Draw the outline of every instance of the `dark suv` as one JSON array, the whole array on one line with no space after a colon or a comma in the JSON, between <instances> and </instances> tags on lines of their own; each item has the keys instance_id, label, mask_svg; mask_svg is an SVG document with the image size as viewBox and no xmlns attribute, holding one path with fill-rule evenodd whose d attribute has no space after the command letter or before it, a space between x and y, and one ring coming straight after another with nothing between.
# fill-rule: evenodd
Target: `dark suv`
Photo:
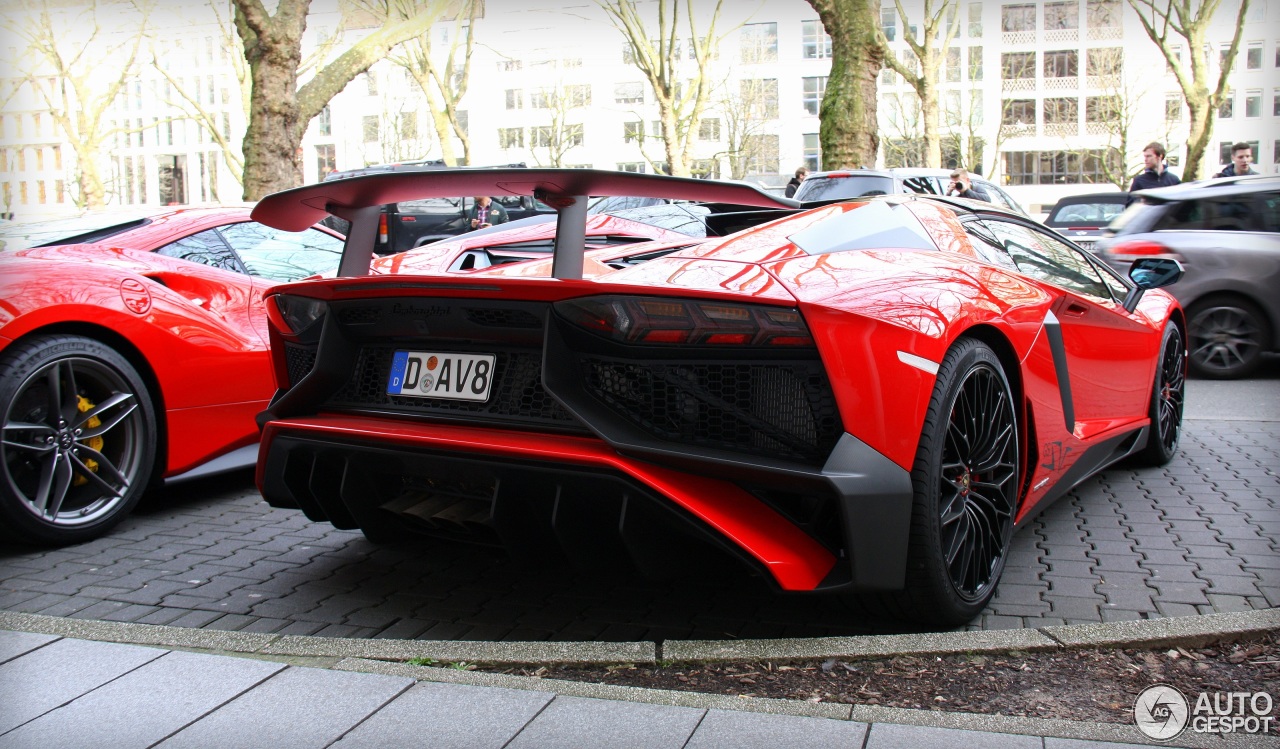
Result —
<instances>
[{"instance_id":1,"label":"dark suv","mask_svg":"<svg viewBox=\"0 0 1280 749\"><path fill-rule=\"evenodd\" d=\"M456 236L471 230L467 218L475 198L471 196L453 198L435 198L388 204L383 207L386 233L381 232L374 251L381 256L400 252L435 241ZM380 173L406 171L429 171L467 167L450 167L440 160L379 165L331 173L323 179L328 181ZM513 221L530 216L555 213L554 209L528 196L495 196L491 199L506 209L509 219ZM345 221L331 217L324 223L340 222L330 228L346 233L348 228ZM525 163L504 165L500 168L525 168Z\"/></svg>"},{"instance_id":2,"label":"dark suv","mask_svg":"<svg viewBox=\"0 0 1280 749\"><path fill-rule=\"evenodd\" d=\"M1098 257L1125 274L1134 260L1144 257L1168 257L1181 261L1186 275L1170 291L1187 310L1191 371L1207 377L1230 378L1247 376L1259 366L1263 352L1280 351L1280 176L1243 176L1190 183L1138 192L1139 199L1108 225L1108 236L1098 241L1094 250Z\"/></svg>"}]
</instances>

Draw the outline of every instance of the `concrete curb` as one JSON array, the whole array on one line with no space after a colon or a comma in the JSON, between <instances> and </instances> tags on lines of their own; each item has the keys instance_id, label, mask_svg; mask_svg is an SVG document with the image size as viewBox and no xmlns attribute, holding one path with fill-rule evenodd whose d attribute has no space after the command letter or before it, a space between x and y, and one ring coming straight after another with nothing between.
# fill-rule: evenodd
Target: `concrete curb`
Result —
<instances>
[{"instance_id":1,"label":"concrete curb","mask_svg":"<svg viewBox=\"0 0 1280 749\"><path fill-rule=\"evenodd\" d=\"M683 662L775 659L782 660L884 657L898 655L934 655L1112 647L1199 647L1210 642L1229 641L1280 629L1280 608L1255 611L1128 622L1060 626L1029 629L778 640L631 642L488 642L331 638L312 636L288 636L68 618L0 611L0 629L40 633L81 639L257 655L398 661L420 658L444 663L471 662L499 665L575 664L579 665L621 663L653 665L660 660Z\"/></svg>"},{"instance_id":2,"label":"concrete curb","mask_svg":"<svg viewBox=\"0 0 1280 749\"><path fill-rule=\"evenodd\" d=\"M246 633L68 618L0 611L0 629L99 641L155 646L297 662L318 667L412 678L416 680L549 692L561 695L656 704L846 720L867 723L888 723L1093 741L1169 746L1146 738L1132 726L1019 717L743 697L611 685L413 665L401 661L420 657L446 663L463 661L496 664L583 664L628 663L653 665L661 658L680 661L723 660L858 658L909 655L1118 647L1202 646L1211 642L1231 641L1280 629L1280 608L1257 611L1152 620L1017 630L781 640L610 643L532 642L491 643L450 641L366 640ZM1182 734L1177 745L1198 749L1273 747L1273 736Z\"/></svg>"}]
</instances>

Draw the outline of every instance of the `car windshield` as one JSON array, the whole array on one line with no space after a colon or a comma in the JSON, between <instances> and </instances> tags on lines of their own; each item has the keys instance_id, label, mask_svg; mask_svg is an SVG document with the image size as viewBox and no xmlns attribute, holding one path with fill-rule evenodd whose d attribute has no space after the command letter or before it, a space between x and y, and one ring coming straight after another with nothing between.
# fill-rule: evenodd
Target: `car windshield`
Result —
<instances>
[{"instance_id":1,"label":"car windshield","mask_svg":"<svg viewBox=\"0 0 1280 749\"><path fill-rule=\"evenodd\" d=\"M811 176L802 183L794 198L801 201L815 201L863 197L893 193L893 179L882 175L860 175L832 176Z\"/></svg>"},{"instance_id":2,"label":"car windshield","mask_svg":"<svg viewBox=\"0 0 1280 749\"><path fill-rule=\"evenodd\" d=\"M81 216L28 222L13 222L0 225L0 250L18 250L44 246L98 241L149 223L149 215L110 211L87 213Z\"/></svg>"},{"instance_id":3,"label":"car windshield","mask_svg":"<svg viewBox=\"0 0 1280 749\"><path fill-rule=\"evenodd\" d=\"M1064 226L1079 225L1104 226L1124 211L1124 204L1120 202L1112 202L1074 203L1056 206L1045 224L1052 226Z\"/></svg>"}]
</instances>

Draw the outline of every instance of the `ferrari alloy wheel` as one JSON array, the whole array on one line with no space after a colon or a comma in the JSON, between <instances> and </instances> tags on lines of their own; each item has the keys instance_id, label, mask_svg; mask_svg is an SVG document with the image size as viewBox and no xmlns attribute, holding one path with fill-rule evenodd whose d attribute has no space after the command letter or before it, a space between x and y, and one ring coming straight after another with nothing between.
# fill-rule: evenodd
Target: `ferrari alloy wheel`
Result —
<instances>
[{"instance_id":1,"label":"ferrari alloy wheel","mask_svg":"<svg viewBox=\"0 0 1280 749\"><path fill-rule=\"evenodd\" d=\"M0 358L0 481L0 530L15 541L54 544L76 543L95 537L121 520L139 500L153 471L156 435L154 411L144 381L124 357L96 340L75 336L44 336L14 346Z\"/></svg>"},{"instance_id":2,"label":"ferrari alloy wheel","mask_svg":"<svg viewBox=\"0 0 1280 749\"><path fill-rule=\"evenodd\" d=\"M1261 355L1271 340L1265 315L1258 307L1243 299L1218 298L1205 300L1194 305L1188 315L1190 363L1193 373L1209 378L1224 379L1244 377L1255 371L1261 362Z\"/></svg>"},{"instance_id":3,"label":"ferrari alloy wheel","mask_svg":"<svg viewBox=\"0 0 1280 749\"><path fill-rule=\"evenodd\" d=\"M1018 498L1020 452L1016 405L1007 379L995 353L985 343L964 337L953 346L940 366L920 441L913 476L915 494L907 587L902 596L908 617L945 625L965 624L980 612L994 593L1008 554Z\"/></svg>"},{"instance_id":4,"label":"ferrari alloy wheel","mask_svg":"<svg viewBox=\"0 0 1280 749\"><path fill-rule=\"evenodd\" d=\"M1177 324L1171 322L1165 330L1149 408L1150 428L1147 445L1139 455L1138 460L1146 465L1161 466L1169 462L1176 452L1181 434L1187 362L1185 352L1186 347Z\"/></svg>"}]
</instances>

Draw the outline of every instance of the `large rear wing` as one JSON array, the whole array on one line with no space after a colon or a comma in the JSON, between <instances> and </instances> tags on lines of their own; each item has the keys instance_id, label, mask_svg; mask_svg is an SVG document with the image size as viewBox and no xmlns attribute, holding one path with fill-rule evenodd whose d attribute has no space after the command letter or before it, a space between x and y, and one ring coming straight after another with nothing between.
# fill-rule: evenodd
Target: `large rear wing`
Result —
<instances>
[{"instance_id":1,"label":"large rear wing","mask_svg":"<svg viewBox=\"0 0 1280 749\"><path fill-rule=\"evenodd\" d=\"M302 231L330 214L351 221L338 276L366 276L373 253L381 205L425 198L467 195L506 195L531 196L556 209L558 216L553 261L553 278L570 279L582 278L588 198L599 196L631 196L728 203L770 209L793 209L801 206L796 200L777 197L748 184L587 169L469 169L383 173L329 181L278 192L263 198L252 211L252 219L269 226L288 231Z\"/></svg>"}]
</instances>

